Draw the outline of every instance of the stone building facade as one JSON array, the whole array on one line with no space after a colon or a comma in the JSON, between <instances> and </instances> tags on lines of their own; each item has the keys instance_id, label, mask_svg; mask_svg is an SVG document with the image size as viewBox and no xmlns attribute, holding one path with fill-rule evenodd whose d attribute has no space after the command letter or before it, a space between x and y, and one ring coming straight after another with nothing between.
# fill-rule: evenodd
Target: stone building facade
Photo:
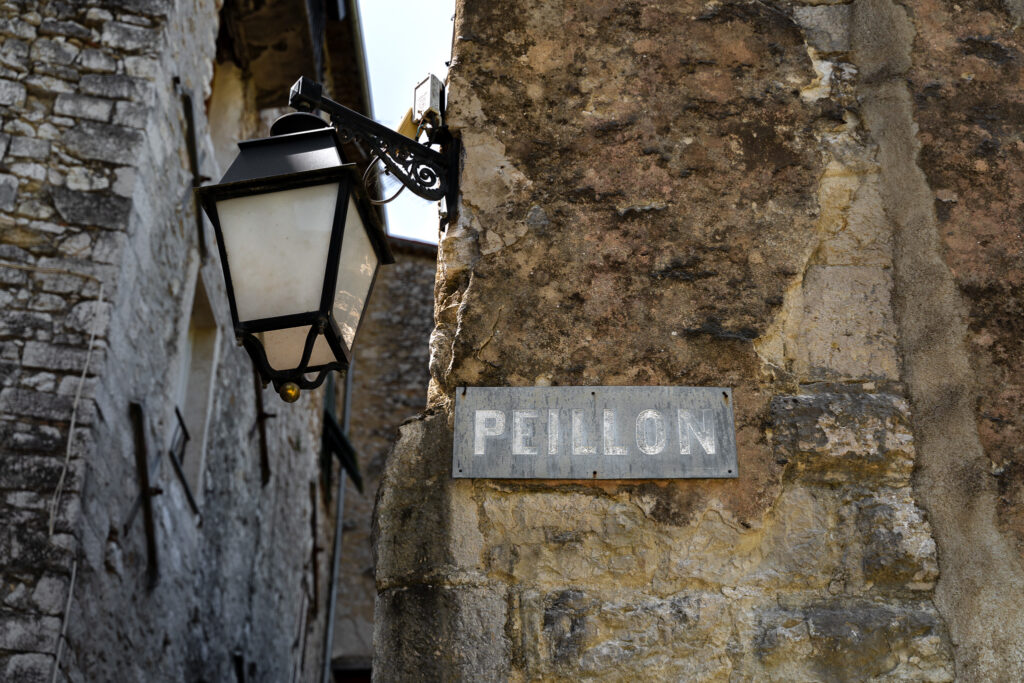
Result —
<instances>
[{"instance_id":1,"label":"stone building facade","mask_svg":"<svg viewBox=\"0 0 1024 683\"><path fill-rule=\"evenodd\" d=\"M931 0L459 1L449 90L450 124L465 145L457 217L440 242L428 409L404 426L384 471L376 512L375 680L786 680L1016 681L1024 679L1024 478L1021 319L1024 138L1024 7L1016 0L942 2ZM740 475L727 480L576 481L452 479L453 400L458 386L703 385L733 387Z\"/></svg>"},{"instance_id":2,"label":"stone building facade","mask_svg":"<svg viewBox=\"0 0 1024 683\"><path fill-rule=\"evenodd\" d=\"M380 480L399 425L424 409L428 382L429 338L433 323L433 287L436 271L437 246L393 237L390 242L396 262L380 272L362 328L352 367L352 400L349 437L359 457L365 490L360 494L349 480L344 502L341 562L338 578L333 658L339 677L371 672L373 653L373 623L375 591L373 552L371 534L374 503Z\"/></svg>"},{"instance_id":3,"label":"stone building facade","mask_svg":"<svg viewBox=\"0 0 1024 683\"><path fill-rule=\"evenodd\" d=\"M319 681L324 653L334 515L319 454L323 392L312 392L290 407L257 387L249 359L234 341L212 232L203 235L192 197L193 186L219 177L234 154L234 141L266 134L266 119L287 101L287 88L300 74L322 79L334 98L358 110L369 111L358 24L352 2L176 0L8 0L0 3L0 536L0 681ZM152 480L143 496L143 473Z\"/></svg>"}]
</instances>

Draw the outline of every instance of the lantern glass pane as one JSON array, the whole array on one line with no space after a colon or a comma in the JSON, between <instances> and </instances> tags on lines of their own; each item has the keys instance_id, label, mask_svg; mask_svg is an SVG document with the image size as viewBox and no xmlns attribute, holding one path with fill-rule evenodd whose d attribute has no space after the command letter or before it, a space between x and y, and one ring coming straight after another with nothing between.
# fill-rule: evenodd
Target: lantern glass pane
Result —
<instances>
[{"instance_id":1,"label":"lantern glass pane","mask_svg":"<svg viewBox=\"0 0 1024 683\"><path fill-rule=\"evenodd\" d=\"M256 335L263 345L269 365L276 371L282 371L294 369L299 366L307 336L310 330L310 326L303 326L267 331ZM336 358L322 333L315 340L308 366L314 367L334 362Z\"/></svg>"},{"instance_id":2,"label":"lantern glass pane","mask_svg":"<svg viewBox=\"0 0 1024 683\"><path fill-rule=\"evenodd\" d=\"M351 350L352 345L378 263L378 260L354 201L349 199L332 314L339 327L342 339L347 349Z\"/></svg>"},{"instance_id":3,"label":"lantern glass pane","mask_svg":"<svg viewBox=\"0 0 1024 683\"><path fill-rule=\"evenodd\" d=\"M238 317L241 322L318 310L322 296L330 238L333 230L339 183L326 184L222 200L216 204L231 277Z\"/></svg>"}]
</instances>

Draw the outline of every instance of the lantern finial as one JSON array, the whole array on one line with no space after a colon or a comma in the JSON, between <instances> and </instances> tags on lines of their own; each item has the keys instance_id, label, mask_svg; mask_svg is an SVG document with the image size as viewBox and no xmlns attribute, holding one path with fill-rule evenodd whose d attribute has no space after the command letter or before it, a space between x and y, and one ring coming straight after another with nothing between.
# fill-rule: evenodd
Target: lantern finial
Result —
<instances>
[{"instance_id":1,"label":"lantern finial","mask_svg":"<svg viewBox=\"0 0 1024 683\"><path fill-rule=\"evenodd\" d=\"M301 392L299 386L293 382L287 382L282 384L279 390L279 394L284 401L288 403L294 403L299 397Z\"/></svg>"}]
</instances>

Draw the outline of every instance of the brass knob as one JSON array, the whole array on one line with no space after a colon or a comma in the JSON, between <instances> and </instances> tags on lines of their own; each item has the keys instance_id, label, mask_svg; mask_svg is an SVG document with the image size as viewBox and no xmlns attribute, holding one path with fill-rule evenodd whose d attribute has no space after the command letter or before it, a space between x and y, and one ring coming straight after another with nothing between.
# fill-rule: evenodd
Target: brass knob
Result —
<instances>
[{"instance_id":1,"label":"brass knob","mask_svg":"<svg viewBox=\"0 0 1024 683\"><path fill-rule=\"evenodd\" d=\"M299 386L293 382L287 382L280 386L279 393L281 397L285 402L292 403L296 401L299 397L301 392Z\"/></svg>"}]
</instances>

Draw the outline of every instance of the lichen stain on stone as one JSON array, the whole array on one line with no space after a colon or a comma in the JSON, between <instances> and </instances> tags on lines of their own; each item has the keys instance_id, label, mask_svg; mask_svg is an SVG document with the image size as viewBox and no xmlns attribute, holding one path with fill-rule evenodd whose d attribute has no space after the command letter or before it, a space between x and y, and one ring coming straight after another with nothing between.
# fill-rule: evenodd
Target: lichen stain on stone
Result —
<instances>
[{"instance_id":1,"label":"lichen stain on stone","mask_svg":"<svg viewBox=\"0 0 1024 683\"><path fill-rule=\"evenodd\" d=\"M1024 482L1024 450L1020 446L1024 432L1024 376L1021 361L1020 329L1024 248L1024 232L1021 228L1024 200L1017 189L1024 186L1024 143L1019 138L1019 122L1024 114L1024 103L1018 83L1023 79L1018 28L995 12L969 12L929 2L920 24L923 52L921 61L911 72L912 91L918 110L921 143L920 164L938 200L940 224L938 228L946 260L966 305L969 324L968 348L980 389L976 414L978 432L998 485L997 515L1000 526L1024 559L1024 498L1019 493ZM1003 59L1016 46L1016 57Z\"/></svg>"}]
</instances>

